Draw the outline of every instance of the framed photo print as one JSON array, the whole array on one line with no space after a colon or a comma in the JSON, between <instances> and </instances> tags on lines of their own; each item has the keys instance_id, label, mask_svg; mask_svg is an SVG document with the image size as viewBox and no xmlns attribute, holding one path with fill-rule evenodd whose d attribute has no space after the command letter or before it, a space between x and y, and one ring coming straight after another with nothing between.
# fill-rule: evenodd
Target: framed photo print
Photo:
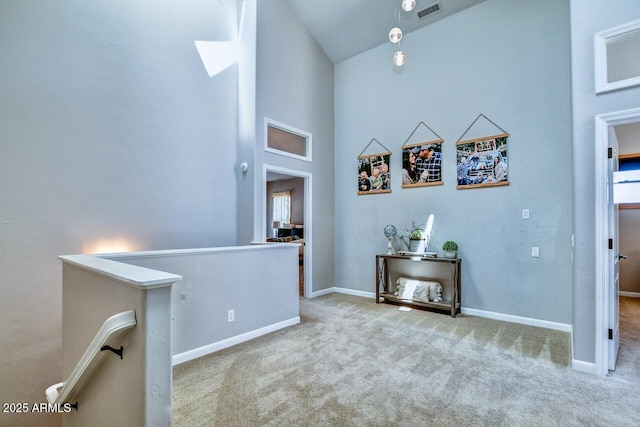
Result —
<instances>
[{"instance_id":1,"label":"framed photo print","mask_svg":"<svg viewBox=\"0 0 640 427\"><path fill-rule=\"evenodd\" d=\"M391 186L390 161L391 152L384 152L384 153L361 155L358 158L358 195L378 194L391 192Z\"/></svg>"},{"instance_id":2,"label":"framed photo print","mask_svg":"<svg viewBox=\"0 0 640 427\"><path fill-rule=\"evenodd\" d=\"M425 123L421 121L414 129L402 146L402 187L404 188L443 185L442 176L442 144L444 141L436 132ZM421 137L414 138L417 132L422 126L427 133L427 138Z\"/></svg>"},{"instance_id":3,"label":"framed photo print","mask_svg":"<svg viewBox=\"0 0 640 427\"><path fill-rule=\"evenodd\" d=\"M404 188L439 185L442 185L442 139L430 141L410 144L402 146L402 187Z\"/></svg>"},{"instance_id":4,"label":"framed photo print","mask_svg":"<svg viewBox=\"0 0 640 427\"><path fill-rule=\"evenodd\" d=\"M457 188L462 189L509 185L508 177L507 154L507 149L508 133L456 142L457 174Z\"/></svg>"}]
</instances>

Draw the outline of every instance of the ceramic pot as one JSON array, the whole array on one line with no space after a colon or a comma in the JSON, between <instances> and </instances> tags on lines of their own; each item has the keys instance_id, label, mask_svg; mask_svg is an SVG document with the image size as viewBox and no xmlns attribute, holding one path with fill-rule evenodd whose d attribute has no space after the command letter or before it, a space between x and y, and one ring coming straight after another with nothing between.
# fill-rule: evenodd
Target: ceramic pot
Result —
<instances>
[{"instance_id":1,"label":"ceramic pot","mask_svg":"<svg viewBox=\"0 0 640 427\"><path fill-rule=\"evenodd\" d=\"M418 252L419 249L421 245L421 243L423 243L422 250L423 248L423 252L426 248L424 246L424 240L414 239L412 239L410 240L409 251L414 253Z\"/></svg>"}]
</instances>

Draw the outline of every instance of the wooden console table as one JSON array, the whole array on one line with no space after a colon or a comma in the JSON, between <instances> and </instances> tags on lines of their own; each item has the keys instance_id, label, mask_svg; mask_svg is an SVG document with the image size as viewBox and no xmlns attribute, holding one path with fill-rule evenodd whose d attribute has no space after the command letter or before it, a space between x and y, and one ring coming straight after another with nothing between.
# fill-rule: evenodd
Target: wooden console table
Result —
<instances>
[{"instance_id":1,"label":"wooden console table","mask_svg":"<svg viewBox=\"0 0 640 427\"><path fill-rule=\"evenodd\" d=\"M415 255L376 255L376 303L382 302L428 310L445 311L453 317L460 312L461 304L461 260L457 259L433 257L426 257ZM436 281L442 284L442 302L425 302L399 298L394 294L396 287L395 282L400 277L405 277L413 279Z\"/></svg>"}]
</instances>

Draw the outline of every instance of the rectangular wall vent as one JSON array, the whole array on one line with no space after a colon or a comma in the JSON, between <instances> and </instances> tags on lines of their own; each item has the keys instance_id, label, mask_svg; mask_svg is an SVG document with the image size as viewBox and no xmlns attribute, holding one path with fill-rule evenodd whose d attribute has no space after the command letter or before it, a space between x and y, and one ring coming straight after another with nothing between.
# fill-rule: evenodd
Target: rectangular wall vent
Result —
<instances>
[{"instance_id":1,"label":"rectangular wall vent","mask_svg":"<svg viewBox=\"0 0 640 427\"><path fill-rule=\"evenodd\" d=\"M441 10L439 2L427 7L417 12L418 17L421 19L427 16L437 12Z\"/></svg>"}]
</instances>

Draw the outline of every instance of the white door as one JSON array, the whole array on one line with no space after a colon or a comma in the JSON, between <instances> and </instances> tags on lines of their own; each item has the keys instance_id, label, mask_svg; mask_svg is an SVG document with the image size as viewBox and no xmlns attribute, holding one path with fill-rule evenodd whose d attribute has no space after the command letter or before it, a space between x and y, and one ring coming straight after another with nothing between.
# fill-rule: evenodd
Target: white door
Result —
<instances>
[{"instance_id":1,"label":"white door","mask_svg":"<svg viewBox=\"0 0 640 427\"><path fill-rule=\"evenodd\" d=\"M613 173L618 171L618 144L615 135L609 138L611 145L611 159L609 160L608 177L608 192L609 242L608 261L609 265L608 292L609 306L608 310L609 314L608 323L609 332L608 351L608 370L614 370L615 369L619 346L619 258L619 216L618 205L613 203ZM613 127L609 127L609 132L613 133Z\"/></svg>"}]
</instances>

